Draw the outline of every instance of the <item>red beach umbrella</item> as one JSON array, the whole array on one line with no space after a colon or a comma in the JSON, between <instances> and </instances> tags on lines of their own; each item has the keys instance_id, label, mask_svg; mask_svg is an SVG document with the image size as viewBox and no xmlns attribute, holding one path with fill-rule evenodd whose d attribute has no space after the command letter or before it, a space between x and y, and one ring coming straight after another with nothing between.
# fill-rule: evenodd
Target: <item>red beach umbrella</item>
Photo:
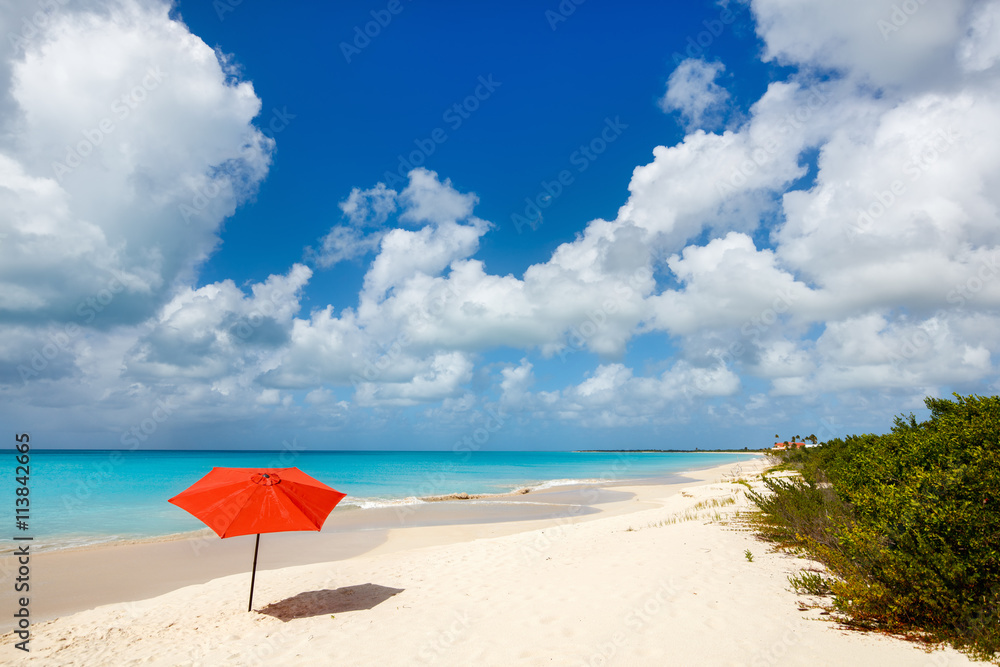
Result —
<instances>
[{"instance_id":1,"label":"red beach umbrella","mask_svg":"<svg viewBox=\"0 0 1000 667\"><path fill-rule=\"evenodd\" d=\"M248 611L251 610L257 558L261 533L309 530L319 531L329 514L345 495L295 468L215 468L187 489L167 501L187 511L206 524L222 538L252 534L257 534L255 546Z\"/></svg>"}]
</instances>

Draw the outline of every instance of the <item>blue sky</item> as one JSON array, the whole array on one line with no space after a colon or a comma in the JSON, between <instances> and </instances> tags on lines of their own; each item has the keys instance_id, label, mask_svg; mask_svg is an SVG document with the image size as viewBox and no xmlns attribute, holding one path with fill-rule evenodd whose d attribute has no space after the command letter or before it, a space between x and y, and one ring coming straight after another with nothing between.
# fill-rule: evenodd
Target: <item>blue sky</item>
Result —
<instances>
[{"instance_id":1,"label":"blue sky","mask_svg":"<svg viewBox=\"0 0 1000 667\"><path fill-rule=\"evenodd\" d=\"M673 68L672 55L690 47L685 40L707 30L703 21L719 32L703 51L733 62L726 79L744 108L764 91L771 68L752 58L760 48L747 8L737 9L727 25L717 19L722 10L707 2L634 8L631 12L603 4L582 5L553 28L545 12L557 10L535 3L415 3L400 1L400 12L355 54L356 28L365 28L386 5L356 3L288 12L243 3L225 12L206 3L181 3L176 10L197 36L233 55L263 103L257 125L266 130L277 110L294 116L280 132L273 166L255 201L228 224L224 245L201 276L203 283L224 279L262 281L276 269L301 259L302 247L311 244L343 215L336 204L354 187L369 188L390 173L400 180L400 157L450 178L457 190L479 195L476 214L496 224L478 254L495 273L520 273L531 264L544 261L593 217L612 217L625 199L632 168L649 160L654 145L682 140L683 129L657 106ZM541 224L518 227L513 218L563 169L574 171L574 182L545 211ZM599 135L608 117L628 126L596 160L580 153L572 165L572 154ZM322 295L338 306L355 305L356 291L333 288ZM360 283L361 272L352 268L329 273L331 284ZM274 235L275 219L295 219L295 234ZM484 98L457 110L479 88ZM494 91L480 85L480 76L498 83ZM442 144L430 139L435 128L444 131Z\"/></svg>"},{"instance_id":2,"label":"blue sky","mask_svg":"<svg viewBox=\"0 0 1000 667\"><path fill-rule=\"evenodd\" d=\"M995 141L1000 15L997 2L956 2L943 6L855 0L838 10L817 2L572 3L347 2L328 7L137 0L54 3L14 2L4 8L0 108L0 414L51 447L240 448L448 449L462 443L484 449L759 447L795 434L828 437L889 428L894 414L921 410L923 396L997 392L999 141Z\"/></svg>"}]
</instances>

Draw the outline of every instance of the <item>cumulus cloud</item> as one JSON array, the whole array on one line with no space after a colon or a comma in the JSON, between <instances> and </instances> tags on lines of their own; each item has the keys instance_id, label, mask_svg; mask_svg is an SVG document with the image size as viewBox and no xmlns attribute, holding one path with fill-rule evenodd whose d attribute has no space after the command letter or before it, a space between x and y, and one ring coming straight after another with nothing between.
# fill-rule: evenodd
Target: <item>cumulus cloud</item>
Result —
<instances>
[{"instance_id":1,"label":"cumulus cloud","mask_svg":"<svg viewBox=\"0 0 1000 667\"><path fill-rule=\"evenodd\" d=\"M689 129L712 129L718 126L724 119L726 108L725 103L729 96L729 92L717 84L716 80L725 69L724 65L718 61L710 63L699 59L688 59L681 62L669 77L666 94L659 101L660 107L666 112L678 111L684 120L685 126Z\"/></svg>"},{"instance_id":2,"label":"cumulus cloud","mask_svg":"<svg viewBox=\"0 0 1000 667\"><path fill-rule=\"evenodd\" d=\"M416 231L395 229L387 233L382 239L379 252L366 275L363 299L380 299L390 289L401 286L405 281L418 276L436 276L454 262L472 255L478 248L480 238L490 226L485 221L474 219L468 225L448 221L435 226L431 224Z\"/></svg>"},{"instance_id":3,"label":"cumulus cloud","mask_svg":"<svg viewBox=\"0 0 1000 667\"><path fill-rule=\"evenodd\" d=\"M776 395L918 386L924 390L984 380L992 374L995 346L988 337L956 335L968 317L974 283L977 312L995 312L1000 284L992 267L1000 245L997 223L995 125L996 81L989 39L995 3L936 6L910 3L920 11L897 17L885 36L869 29L893 11L894 3L868 3L836 18L801 2L753 2L768 57L803 68L788 81L772 84L741 127L716 135L696 131L677 146L656 148L653 163L635 170L629 199L616 220L642 227L673 253L666 262L678 286L649 297L654 317L646 324L683 337L682 350L694 360L723 356L744 374L769 380ZM805 189L787 189L804 171L800 156L809 148L818 150L816 181ZM947 333L947 343L938 341L901 356L909 341L928 329ZM758 248L747 234L770 217L778 218L767 239L773 246ZM876 364L860 353L866 330L870 346L896 351L893 362L886 351ZM707 230L710 239L701 247L686 244ZM812 326L821 328L818 340L802 338ZM834 78L817 77L810 72L836 70ZM897 39L892 55L883 42ZM884 89L873 94L871 83Z\"/></svg>"},{"instance_id":4,"label":"cumulus cloud","mask_svg":"<svg viewBox=\"0 0 1000 667\"><path fill-rule=\"evenodd\" d=\"M452 223L470 217L478 198L474 194L460 193L453 187L450 178L441 183L436 173L423 168L417 168L409 173L409 184L400 195L406 204L406 209L399 218L403 221L416 223L427 222L438 224Z\"/></svg>"},{"instance_id":5,"label":"cumulus cloud","mask_svg":"<svg viewBox=\"0 0 1000 667\"><path fill-rule=\"evenodd\" d=\"M629 187L630 196L618 213L615 223L632 225L646 232L649 241L673 253L707 229L723 235L729 231L752 231L779 211L781 193L792 183L806 174L807 166L802 158L805 151L818 148L842 122L865 123L872 112L870 101L844 96L844 85L836 82L803 79L772 83L765 93L750 109L750 117L742 126L717 134L696 130L674 146L658 146L653 149L653 162L635 168Z\"/></svg>"},{"instance_id":6,"label":"cumulus cloud","mask_svg":"<svg viewBox=\"0 0 1000 667\"><path fill-rule=\"evenodd\" d=\"M197 289L185 288L162 308L151 329L141 337L126 358L125 376L148 380L187 378L212 381L243 372L251 358L265 357L290 341L293 316L298 312L300 292L313 273L306 266L296 264L285 276L272 275L264 282L251 286L251 295L247 295L230 280L212 284Z\"/></svg>"},{"instance_id":7,"label":"cumulus cloud","mask_svg":"<svg viewBox=\"0 0 1000 667\"><path fill-rule=\"evenodd\" d=\"M473 362L464 354L456 352L436 354L420 362L412 372L412 377L404 382L388 382L384 380L376 383L363 382L358 385L355 399L361 406L408 406L458 397L463 394L462 386L472 378Z\"/></svg>"},{"instance_id":8,"label":"cumulus cloud","mask_svg":"<svg viewBox=\"0 0 1000 667\"><path fill-rule=\"evenodd\" d=\"M931 2L898 2L894 0L851 0L834 5L813 3L806 0L753 0L751 4L759 34L765 45L764 58L784 65L836 70L864 82L890 88L923 88L946 83L956 73L955 47L964 36L968 25L968 13L974 2L970 0L943 3Z\"/></svg>"},{"instance_id":9,"label":"cumulus cloud","mask_svg":"<svg viewBox=\"0 0 1000 667\"><path fill-rule=\"evenodd\" d=\"M934 308L946 304L947 286L957 283L1000 243L996 213L998 201L995 192L1000 156L989 137L996 137L997 129L989 119L998 110L995 94L965 94L956 95L924 94L902 101L867 128L836 134L823 148L816 185L811 190L788 193L783 200L787 223L777 232L778 252L784 262L842 299L845 308L879 305L905 305L911 307Z\"/></svg>"},{"instance_id":10,"label":"cumulus cloud","mask_svg":"<svg viewBox=\"0 0 1000 667\"><path fill-rule=\"evenodd\" d=\"M82 6L52 13L32 39L22 42L20 55L9 62L8 127L16 127L17 142L6 142L0 151L0 175L5 185L0 213L0 293L0 312L7 321L42 323L75 319L79 305L112 286L120 289L93 326L141 322L169 299L177 280L187 280L218 244L218 226L256 187L268 170L273 143L250 124L261 108L251 84L228 78L214 51L169 15L170 5L123 0L97 10Z\"/></svg>"},{"instance_id":11,"label":"cumulus cloud","mask_svg":"<svg viewBox=\"0 0 1000 667\"><path fill-rule=\"evenodd\" d=\"M385 233L384 226L389 216L397 210L397 191L388 188L382 183L378 183L375 187L365 190L353 188L347 199L341 202L339 206L349 224L335 224L326 236L322 238L318 249L307 248L306 257L315 261L320 268L328 268L338 263L362 257L376 251Z\"/></svg>"},{"instance_id":12,"label":"cumulus cloud","mask_svg":"<svg viewBox=\"0 0 1000 667\"><path fill-rule=\"evenodd\" d=\"M767 249L758 251L751 238L744 234L731 232L723 238L713 240L704 246L689 246L669 259L667 264L679 281L684 285L683 289L669 290L649 299L654 311L653 324L675 334L688 334L703 330L740 327L770 310L780 314L800 309L813 297L812 291L789 272L779 267L774 253Z\"/></svg>"},{"instance_id":13,"label":"cumulus cloud","mask_svg":"<svg viewBox=\"0 0 1000 667\"><path fill-rule=\"evenodd\" d=\"M319 249L307 249L306 257L314 260L320 268L329 268L341 262L362 257L376 251L384 235L384 231L367 232L354 226L342 225L334 225L328 234L321 239Z\"/></svg>"},{"instance_id":14,"label":"cumulus cloud","mask_svg":"<svg viewBox=\"0 0 1000 667\"><path fill-rule=\"evenodd\" d=\"M578 384L569 386L558 392L530 393L527 389L530 378L531 366L522 360L520 366L503 368L504 406L523 412L542 412L563 421L599 427L633 426L645 424L675 423L687 419L686 409L694 402L731 395L739 391L740 383L737 375L724 366L694 367L683 361L677 362L658 376L636 376L631 368L619 363L599 365L591 375Z\"/></svg>"},{"instance_id":15,"label":"cumulus cloud","mask_svg":"<svg viewBox=\"0 0 1000 667\"><path fill-rule=\"evenodd\" d=\"M381 183L352 189L340 205L343 215L306 255L320 269L363 257L363 286L355 302L337 308L308 294L313 269L297 263L247 287L226 279L198 286L197 269L217 246L220 225L266 176L274 143L251 125L261 102L219 55L169 16L169 6L121 0L98 12L83 5L61 14L1 66L0 127L0 360L7 364L0 380L24 405L83 409L95 401L128 421L143 418L133 409L167 395L195 423L265 411L276 420L314 410L323 429L367 413L421 406L443 419L489 401L532 419L593 427L644 427L687 421L692 414L758 423L829 396L851 414L886 397L995 386L1000 316L1000 82L996 68L999 2L911 3L855 1L829 9L799 0L752 0L765 57L789 69L724 130L714 131L728 115L723 63L686 60L671 75L661 106L681 114L691 131L675 145L653 147L650 161L635 168L625 200L614 218L581 221L581 232L517 275L491 273L477 253L493 224L475 215L478 197L428 169L414 169L398 192ZM486 357L497 349L515 350L514 365ZM100 54L99 64L77 57L83 52Z\"/></svg>"},{"instance_id":16,"label":"cumulus cloud","mask_svg":"<svg viewBox=\"0 0 1000 667\"><path fill-rule=\"evenodd\" d=\"M478 200L474 194L463 194L454 189L449 178L442 183L435 172L418 167L409 174L409 185L399 194L381 182L366 190L354 188L346 200L339 205L348 221L348 225L334 225L322 240L319 248L307 250L307 257L314 259L320 267L327 268L340 262L364 256L382 247L383 252L378 256L379 269L376 273L369 272L375 291L388 289L392 279L386 275L396 262L416 263L425 270L435 273L451 261L435 269L445 257L471 255L478 246L475 240L490 227L484 220L473 220L471 226L456 225L458 221L470 218L474 206ZM416 232L385 228L388 217L402 206L398 221L414 225L429 223ZM412 265L392 269L407 274L415 270Z\"/></svg>"},{"instance_id":17,"label":"cumulus cloud","mask_svg":"<svg viewBox=\"0 0 1000 667\"><path fill-rule=\"evenodd\" d=\"M357 227L372 226L378 227L384 224L388 218L397 208L397 192L388 188L382 183L378 183L375 187L363 191L358 188L353 188L347 199L339 204L339 206L352 225Z\"/></svg>"},{"instance_id":18,"label":"cumulus cloud","mask_svg":"<svg viewBox=\"0 0 1000 667\"><path fill-rule=\"evenodd\" d=\"M1000 6L996 3L982 3L972 9L972 14L966 36L959 46L958 51L959 62L964 69L971 72L981 72L992 68L1000 58Z\"/></svg>"},{"instance_id":19,"label":"cumulus cloud","mask_svg":"<svg viewBox=\"0 0 1000 667\"><path fill-rule=\"evenodd\" d=\"M519 366L506 366L501 369L502 379L500 383L501 397L501 402L506 405L517 406L523 406L530 397L529 389L534 380L532 372L533 365L526 359L521 359Z\"/></svg>"},{"instance_id":20,"label":"cumulus cloud","mask_svg":"<svg viewBox=\"0 0 1000 667\"><path fill-rule=\"evenodd\" d=\"M588 349L606 356L619 356L644 314L643 298L653 289L654 280L642 257L648 257L648 248L643 248L622 267L619 246L634 247L627 231L611 234L594 231L578 241L560 246L550 261L527 268L522 279L488 274L481 260L459 258L463 245L436 240L442 231L468 238L469 248L481 227L466 229L446 227L419 235L396 229L402 247L398 251L386 242L380 255L373 264L365 285L393 284L392 292L382 301L366 301L358 312L369 324L368 331L401 330L415 345L429 349L440 347L477 351L505 345L538 349L547 356ZM413 271L415 260L403 260L413 243L428 247L421 271ZM405 278L382 278L381 260L392 257L399 260L385 263ZM434 275L430 269L442 269L450 261L448 275ZM429 264L436 257L440 258L435 267Z\"/></svg>"}]
</instances>

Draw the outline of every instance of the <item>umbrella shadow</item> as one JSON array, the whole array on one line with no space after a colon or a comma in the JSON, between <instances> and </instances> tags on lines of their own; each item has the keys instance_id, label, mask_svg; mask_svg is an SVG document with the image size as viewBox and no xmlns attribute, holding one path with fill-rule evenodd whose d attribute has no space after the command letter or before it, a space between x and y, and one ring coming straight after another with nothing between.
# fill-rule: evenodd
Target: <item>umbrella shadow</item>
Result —
<instances>
[{"instance_id":1,"label":"umbrella shadow","mask_svg":"<svg viewBox=\"0 0 1000 667\"><path fill-rule=\"evenodd\" d=\"M300 593L294 596L266 606L259 610L260 613L272 616L286 622L295 619L347 612L371 609L404 590L367 583L358 585Z\"/></svg>"}]
</instances>

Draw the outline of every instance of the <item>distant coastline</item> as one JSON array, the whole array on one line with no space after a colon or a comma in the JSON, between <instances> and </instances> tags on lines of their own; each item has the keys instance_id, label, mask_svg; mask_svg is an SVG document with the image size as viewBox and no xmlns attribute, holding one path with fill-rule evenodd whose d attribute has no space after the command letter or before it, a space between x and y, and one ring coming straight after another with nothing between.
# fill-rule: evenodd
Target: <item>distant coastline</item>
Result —
<instances>
[{"instance_id":1,"label":"distant coastline","mask_svg":"<svg viewBox=\"0 0 1000 667\"><path fill-rule=\"evenodd\" d=\"M671 449L597 449L571 450L575 453L682 453L686 454L703 453L751 454L761 454L771 451L769 447L762 449L697 449L693 450Z\"/></svg>"}]
</instances>

